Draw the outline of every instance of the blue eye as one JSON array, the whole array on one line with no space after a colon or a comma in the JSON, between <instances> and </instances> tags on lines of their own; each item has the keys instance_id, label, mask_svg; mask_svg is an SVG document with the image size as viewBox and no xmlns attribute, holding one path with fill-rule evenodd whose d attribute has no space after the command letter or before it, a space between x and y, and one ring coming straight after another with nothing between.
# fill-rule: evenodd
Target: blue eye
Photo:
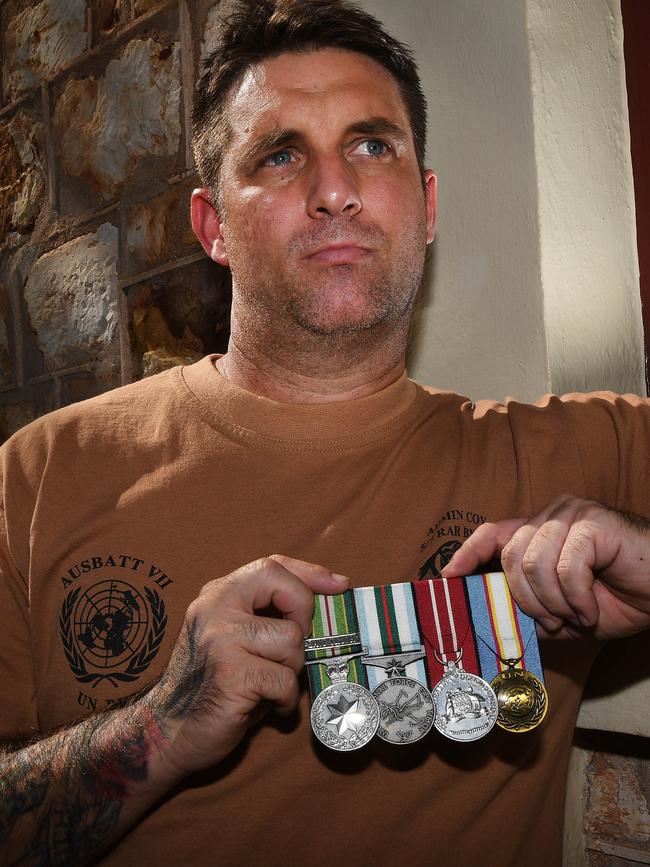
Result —
<instances>
[{"instance_id":1,"label":"blue eye","mask_svg":"<svg viewBox=\"0 0 650 867\"><path fill-rule=\"evenodd\" d=\"M388 149L388 145L384 142L380 140L369 139L364 142L366 152L371 156L382 156Z\"/></svg>"},{"instance_id":2,"label":"blue eye","mask_svg":"<svg viewBox=\"0 0 650 867\"><path fill-rule=\"evenodd\" d=\"M288 165L292 160L292 156L288 149L269 155L264 161L265 165L282 167Z\"/></svg>"}]
</instances>

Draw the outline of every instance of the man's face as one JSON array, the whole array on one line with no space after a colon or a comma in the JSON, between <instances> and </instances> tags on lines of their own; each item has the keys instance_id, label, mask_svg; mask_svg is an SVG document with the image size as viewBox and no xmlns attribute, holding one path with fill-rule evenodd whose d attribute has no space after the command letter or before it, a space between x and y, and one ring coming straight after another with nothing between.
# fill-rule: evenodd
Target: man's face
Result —
<instances>
[{"instance_id":1,"label":"man's face","mask_svg":"<svg viewBox=\"0 0 650 867\"><path fill-rule=\"evenodd\" d=\"M357 332L409 316L422 270L426 243L433 239L435 180L428 172L425 191L418 167L408 117L396 82L385 69L363 55L335 48L305 53L287 53L252 67L231 98L228 114L232 134L223 162L220 237L210 248L214 259L232 267L234 301L282 326L290 324L317 334Z\"/></svg>"}]
</instances>

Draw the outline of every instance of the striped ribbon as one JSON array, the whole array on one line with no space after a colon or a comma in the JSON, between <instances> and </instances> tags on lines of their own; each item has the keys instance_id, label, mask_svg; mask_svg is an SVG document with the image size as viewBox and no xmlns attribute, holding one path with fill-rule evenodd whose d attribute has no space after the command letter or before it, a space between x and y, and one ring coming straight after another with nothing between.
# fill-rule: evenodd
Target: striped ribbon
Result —
<instances>
[{"instance_id":1,"label":"striped ribbon","mask_svg":"<svg viewBox=\"0 0 650 867\"><path fill-rule=\"evenodd\" d=\"M467 576L464 581L466 587L475 631L478 638L477 642L481 676L489 682L501 671L508 669L501 659L522 659L516 667L530 671L543 682L543 674L534 620L520 610L510 593L504 573L496 572L481 575Z\"/></svg>"},{"instance_id":2,"label":"striped ribbon","mask_svg":"<svg viewBox=\"0 0 650 867\"><path fill-rule=\"evenodd\" d=\"M430 687L435 686L445 674L444 662L455 660L459 650L463 650L461 667L468 672L481 675L488 683L507 666L499 660L523 657L517 667L528 670L544 682L534 620L520 610L511 596L503 572L449 579L437 578L424 581L354 589L337 596L316 596L312 632L314 639L358 632L369 657L410 651L424 644L427 659L408 664L407 675ZM373 666L365 666L356 658L350 661L348 679L373 690L386 677L386 670ZM309 665L308 672L312 700L331 683L324 665ZM340 647L335 651L319 650L306 653L307 660L330 658L358 651L358 647Z\"/></svg>"},{"instance_id":3,"label":"striped ribbon","mask_svg":"<svg viewBox=\"0 0 650 867\"><path fill-rule=\"evenodd\" d=\"M358 614L359 628L362 643L367 649L367 656L372 657L391 655L415 650L422 644L415 605L413 583L399 583L397 584L353 589ZM405 668L406 675L426 685L426 673L423 659L408 664ZM369 665L366 670L370 689L374 690L379 683L387 679L387 671L380 667Z\"/></svg>"},{"instance_id":4,"label":"striped ribbon","mask_svg":"<svg viewBox=\"0 0 650 867\"><path fill-rule=\"evenodd\" d=\"M316 595L311 634L313 638L323 638L357 632L359 628L355 600L352 589L342 594L331 596ZM325 665L309 665L307 668L312 701L330 684ZM360 647L339 647L335 651L319 650L306 653L306 660L321 659L325 660L361 650ZM367 678L364 665L356 658L349 662L348 680L367 687Z\"/></svg>"},{"instance_id":5,"label":"striped ribbon","mask_svg":"<svg viewBox=\"0 0 650 867\"><path fill-rule=\"evenodd\" d=\"M462 658L459 665L468 673L479 674L478 654L473 630L465 584L462 578L447 579L437 578L426 581L413 583L422 638L427 652L426 661L430 685L434 686L441 680L445 673L444 663L448 661L454 662L462 648Z\"/></svg>"}]
</instances>

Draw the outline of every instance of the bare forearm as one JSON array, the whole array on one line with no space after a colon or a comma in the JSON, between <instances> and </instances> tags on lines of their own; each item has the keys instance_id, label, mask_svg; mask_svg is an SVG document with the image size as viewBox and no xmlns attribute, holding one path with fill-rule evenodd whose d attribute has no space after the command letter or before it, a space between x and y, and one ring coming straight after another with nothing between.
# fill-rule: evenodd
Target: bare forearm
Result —
<instances>
[{"instance_id":1,"label":"bare forearm","mask_svg":"<svg viewBox=\"0 0 650 867\"><path fill-rule=\"evenodd\" d=\"M100 857L175 780L164 762L165 736L149 703L141 702L130 707L94 717L51 737L0 757L0 852L4 853L3 865L89 865Z\"/></svg>"},{"instance_id":2,"label":"bare forearm","mask_svg":"<svg viewBox=\"0 0 650 867\"><path fill-rule=\"evenodd\" d=\"M340 593L348 581L321 567L277 555L247 564L224 578L209 582L187 610L184 624L164 674L148 694L129 707L99 715L44 740L3 756L0 752L0 857L4 865L65 865L71 867L93 863L107 851L158 798L185 775L220 762L238 744L247 730L272 703L285 713L295 709L299 696L298 675L304 664L303 637L310 628L314 592ZM259 616L255 611L274 606L285 618Z\"/></svg>"}]
</instances>

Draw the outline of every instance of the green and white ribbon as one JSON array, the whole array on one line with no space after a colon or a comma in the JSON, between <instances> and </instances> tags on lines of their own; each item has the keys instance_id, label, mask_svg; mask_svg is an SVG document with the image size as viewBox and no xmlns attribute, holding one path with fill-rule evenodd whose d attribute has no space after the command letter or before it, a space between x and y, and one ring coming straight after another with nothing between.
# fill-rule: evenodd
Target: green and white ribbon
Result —
<instances>
[{"instance_id":1,"label":"green and white ribbon","mask_svg":"<svg viewBox=\"0 0 650 867\"><path fill-rule=\"evenodd\" d=\"M311 639L324 639L347 635L358 632L358 621L353 591L349 590L342 594L331 596L316 595L311 635ZM311 650L306 652L305 656L307 664L322 659L324 664L308 664L307 666L312 702L325 689L332 684L327 672L326 663L340 656L355 653L360 653L362 648L359 644L349 644L329 649ZM365 668L357 657L350 660L347 680L367 687L368 683Z\"/></svg>"},{"instance_id":2,"label":"green and white ribbon","mask_svg":"<svg viewBox=\"0 0 650 867\"><path fill-rule=\"evenodd\" d=\"M412 583L397 584L358 588L353 590L357 610L361 641L367 651L366 658L391 656L418 650L422 647L416 612ZM426 671L424 661L420 659L405 665L405 675L427 686ZM389 669L369 664L366 668L370 691L389 676Z\"/></svg>"}]
</instances>

